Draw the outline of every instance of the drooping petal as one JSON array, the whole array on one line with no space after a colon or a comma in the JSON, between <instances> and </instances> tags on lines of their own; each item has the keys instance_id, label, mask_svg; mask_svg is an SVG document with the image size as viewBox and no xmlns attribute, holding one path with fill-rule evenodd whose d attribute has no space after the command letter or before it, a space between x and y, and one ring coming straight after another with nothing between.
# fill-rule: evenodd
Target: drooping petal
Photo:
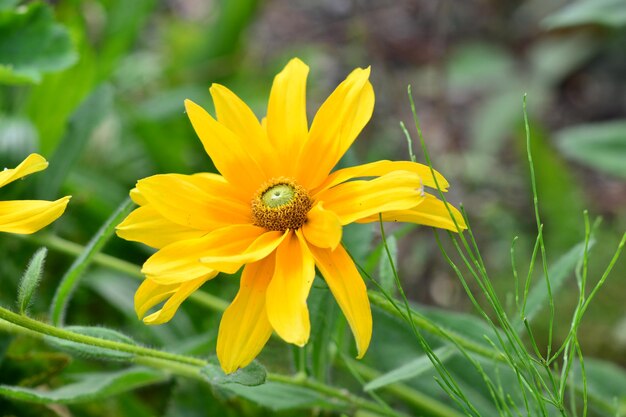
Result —
<instances>
[{"instance_id":1,"label":"drooping petal","mask_svg":"<svg viewBox=\"0 0 626 417\"><path fill-rule=\"evenodd\" d=\"M268 179L260 164L246 148L251 145L246 142L217 121L201 107L190 100L185 100L185 106L191 122L207 153L212 159L215 166L228 182L240 189L247 198L251 198L258 187Z\"/></svg>"},{"instance_id":2,"label":"drooping petal","mask_svg":"<svg viewBox=\"0 0 626 417\"><path fill-rule=\"evenodd\" d=\"M394 210L382 213L382 217L383 221L392 222L408 222L445 229L455 232L459 232L453 221L444 202L429 194L425 194L423 201L416 206L407 210ZM463 215L453 206L448 203L448 207L452 213L457 224L462 231L467 228ZM379 221L378 215L377 215L362 218L356 222L360 223L375 222Z\"/></svg>"},{"instance_id":3,"label":"drooping petal","mask_svg":"<svg viewBox=\"0 0 626 417\"><path fill-rule=\"evenodd\" d=\"M221 176L213 174L193 175L169 174L161 174L142 179L136 184L141 196L164 217L173 222L188 228L208 231L231 224L241 224L252 223L250 205L243 202L233 195L234 187L226 182Z\"/></svg>"},{"instance_id":4,"label":"drooping petal","mask_svg":"<svg viewBox=\"0 0 626 417\"><path fill-rule=\"evenodd\" d=\"M250 108L236 95L230 89L218 84L213 84L210 89L216 112L218 122L226 127L245 142L245 150L250 153L255 160L262 162L264 171L271 176L280 175L280 165L274 164L278 159L275 150L268 139L266 131Z\"/></svg>"},{"instance_id":5,"label":"drooping petal","mask_svg":"<svg viewBox=\"0 0 626 417\"><path fill-rule=\"evenodd\" d=\"M39 154L31 154L14 169L5 169L0 172L0 187L1 187L11 182L33 173L46 169L49 163Z\"/></svg>"},{"instance_id":6,"label":"drooping petal","mask_svg":"<svg viewBox=\"0 0 626 417\"><path fill-rule=\"evenodd\" d=\"M283 238L283 232L268 232L264 229L253 225L234 225L215 230L202 237L173 243L164 247L151 256L143 265L142 272L161 284L169 284L191 280L216 270L228 273L234 273L245 263L254 262L267 256L279 245Z\"/></svg>"},{"instance_id":7,"label":"drooping petal","mask_svg":"<svg viewBox=\"0 0 626 417\"><path fill-rule=\"evenodd\" d=\"M308 138L298 156L298 171L296 178L305 188L310 189L318 187L348 149L369 120L372 114L374 105L374 92L369 80L370 68L364 69L359 68L353 71L335 90L323 104L314 118Z\"/></svg>"},{"instance_id":8,"label":"drooping petal","mask_svg":"<svg viewBox=\"0 0 626 417\"><path fill-rule=\"evenodd\" d=\"M222 236L212 238L212 247L206 251L200 262L207 266L225 273L234 273L244 264L255 262L266 257L274 251L287 236L288 232L274 231L267 231L263 228L251 225L247 226L243 226L226 228L221 232ZM211 233L216 236L216 232Z\"/></svg>"},{"instance_id":9,"label":"drooping petal","mask_svg":"<svg viewBox=\"0 0 626 417\"><path fill-rule=\"evenodd\" d=\"M321 192L316 196L317 200L321 201L326 209L334 212L339 218L342 225L351 223L359 219L390 210L402 210L411 208L419 204L422 198L421 178L413 173L403 171L395 171L369 181L358 180L342 183L330 189Z\"/></svg>"},{"instance_id":10,"label":"drooping petal","mask_svg":"<svg viewBox=\"0 0 626 417\"><path fill-rule=\"evenodd\" d=\"M144 281L138 290L135 295L135 308L137 313L140 318L151 308L167 298L167 300L159 310L143 318L144 323L151 325L163 324L171 320L183 301L184 301L207 281L217 275L217 271L212 273L192 280L177 284L171 285L160 285L149 278Z\"/></svg>"},{"instance_id":11,"label":"drooping petal","mask_svg":"<svg viewBox=\"0 0 626 417\"><path fill-rule=\"evenodd\" d=\"M274 272L275 256L272 254L259 261L245 266L241 277L239 292L231 304L225 311L220 322L217 340L217 357L224 372L231 373L246 366L257 356L264 346L272 333L272 328L266 314L266 290Z\"/></svg>"},{"instance_id":12,"label":"drooping petal","mask_svg":"<svg viewBox=\"0 0 626 417\"><path fill-rule=\"evenodd\" d=\"M152 205L146 205L136 209L127 216L125 220L116 227L116 232L119 237L131 241L137 241L158 249L178 241L198 238L207 234L207 231L195 229L178 224L171 221L162 216Z\"/></svg>"},{"instance_id":13,"label":"drooping petal","mask_svg":"<svg viewBox=\"0 0 626 417\"><path fill-rule=\"evenodd\" d=\"M316 246L323 248L330 248L334 250L340 243L342 235L342 226L339 218L334 212L323 209L323 203L319 202L307 213L307 222L301 227L303 235L308 242Z\"/></svg>"},{"instance_id":14,"label":"drooping petal","mask_svg":"<svg viewBox=\"0 0 626 417\"><path fill-rule=\"evenodd\" d=\"M266 300L267 306L267 316L273 328L279 336L287 342L302 346L308 341L310 330L309 314L306 301L315 276L315 266L314 261L303 239L294 232L290 232L276 251L276 262L273 276L267 290Z\"/></svg>"},{"instance_id":15,"label":"drooping petal","mask_svg":"<svg viewBox=\"0 0 626 417\"><path fill-rule=\"evenodd\" d=\"M366 164L346 168L338 170L329 175L325 181L315 190L312 191L313 196L323 190L327 189L351 179L364 177L381 176L394 171L408 171L417 174L421 179L424 187L437 188L437 183L442 191L446 191L449 185L446 179L438 172L434 171L435 175L433 176L429 166L409 161L392 161L382 160ZM435 183L435 176L437 181Z\"/></svg>"},{"instance_id":16,"label":"drooping petal","mask_svg":"<svg viewBox=\"0 0 626 417\"><path fill-rule=\"evenodd\" d=\"M55 201L31 200L9 201L0 201L0 232L6 232L18 234L31 234L50 224L62 215L71 197L67 196Z\"/></svg>"},{"instance_id":17,"label":"drooping petal","mask_svg":"<svg viewBox=\"0 0 626 417\"><path fill-rule=\"evenodd\" d=\"M300 60L294 57L274 79L269 99L266 122L268 137L283 166L284 172L277 175L292 176L295 168L295 159L308 136L308 125L306 111L306 83L309 67Z\"/></svg>"},{"instance_id":18,"label":"drooping petal","mask_svg":"<svg viewBox=\"0 0 626 417\"><path fill-rule=\"evenodd\" d=\"M341 244L333 251L309 246L315 262L347 320L356 340L358 358L362 358L366 352L370 342L372 333L372 316L366 287L352 260Z\"/></svg>"}]
</instances>

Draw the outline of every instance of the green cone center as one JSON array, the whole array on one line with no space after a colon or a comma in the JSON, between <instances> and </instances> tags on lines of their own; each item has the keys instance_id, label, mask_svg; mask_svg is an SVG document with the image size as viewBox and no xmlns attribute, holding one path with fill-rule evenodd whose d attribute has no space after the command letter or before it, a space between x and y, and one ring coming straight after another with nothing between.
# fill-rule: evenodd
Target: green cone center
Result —
<instances>
[{"instance_id":1,"label":"green cone center","mask_svg":"<svg viewBox=\"0 0 626 417\"><path fill-rule=\"evenodd\" d=\"M267 207L274 208L287 204L293 200L295 194L295 190L291 186L287 184L278 184L268 189L262 196L262 201Z\"/></svg>"},{"instance_id":2,"label":"green cone center","mask_svg":"<svg viewBox=\"0 0 626 417\"><path fill-rule=\"evenodd\" d=\"M299 229L306 221L307 215L313 204L312 200L309 196L307 190L291 178L279 177L265 183L256 194L251 203L253 221L255 225L274 231L284 231L290 229Z\"/></svg>"}]
</instances>

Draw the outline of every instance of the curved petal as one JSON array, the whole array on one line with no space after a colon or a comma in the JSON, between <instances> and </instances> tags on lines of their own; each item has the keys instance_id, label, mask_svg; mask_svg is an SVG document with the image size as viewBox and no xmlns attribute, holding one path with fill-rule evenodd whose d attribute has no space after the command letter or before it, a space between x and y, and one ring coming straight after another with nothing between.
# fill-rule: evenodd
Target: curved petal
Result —
<instances>
[{"instance_id":1,"label":"curved petal","mask_svg":"<svg viewBox=\"0 0 626 417\"><path fill-rule=\"evenodd\" d=\"M129 193L129 195L132 201L136 204L140 206L142 206L148 204L147 200L143 197L137 188L136 187L132 189L131 189Z\"/></svg>"},{"instance_id":2,"label":"curved petal","mask_svg":"<svg viewBox=\"0 0 626 417\"><path fill-rule=\"evenodd\" d=\"M274 274L267 289L266 301L267 315L270 323L278 335L287 342L302 346L307 343L310 333L309 314L306 301L315 276L315 266L314 261L303 239L294 232L290 232L276 251L276 260Z\"/></svg>"},{"instance_id":3,"label":"curved petal","mask_svg":"<svg viewBox=\"0 0 626 417\"><path fill-rule=\"evenodd\" d=\"M193 239L201 237L207 233L205 230L200 230L180 225L169 220L164 217L151 205L146 205L136 209L127 216L116 228L116 232L118 236L126 240L140 242L158 249L178 241Z\"/></svg>"},{"instance_id":4,"label":"curved petal","mask_svg":"<svg viewBox=\"0 0 626 417\"><path fill-rule=\"evenodd\" d=\"M137 182L137 189L142 197L164 217L173 222L189 228L207 231L233 224L248 224L252 222L250 205L243 202L235 197L232 192L233 186L227 183L221 176L208 174L202 175L162 174L145 178Z\"/></svg>"},{"instance_id":5,"label":"curved petal","mask_svg":"<svg viewBox=\"0 0 626 417\"><path fill-rule=\"evenodd\" d=\"M276 150L272 148L267 136L266 131L250 108L235 94L227 88L218 84L213 84L210 89L214 104L218 121L245 142L245 150L253 155L254 159L263 163L263 170L270 176L280 175L280 166L275 166L276 156Z\"/></svg>"},{"instance_id":6,"label":"curved petal","mask_svg":"<svg viewBox=\"0 0 626 417\"><path fill-rule=\"evenodd\" d=\"M382 217L383 221L394 222L408 222L445 229L455 232L459 232L444 202L429 194L425 194L424 199L419 205L407 210L394 210L382 213ZM455 207L448 203L448 207L452 213L457 224L461 230L467 229L465 221L461 213ZM360 223L375 222L379 221L378 215L365 217L357 221Z\"/></svg>"},{"instance_id":7,"label":"curved petal","mask_svg":"<svg viewBox=\"0 0 626 417\"><path fill-rule=\"evenodd\" d=\"M274 272L275 256L272 254L257 262L246 265L242 273L239 290L234 300L225 311L220 322L217 340L217 357L224 372L228 374L246 366L258 355L271 335L272 328L266 314L266 290Z\"/></svg>"},{"instance_id":8,"label":"curved petal","mask_svg":"<svg viewBox=\"0 0 626 417\"><path fill-rule=\"evenodd\" d=\"M314 258L317 266L324 278L347 320L354 335L356 342L358 354L357 358L362 358L368 349L372 333L372 316L366 287L352 260L341 244L333 251L326 249L322 249L311 246L309 247Z\"/></svg>"},{"instance_id":9,"label":"curved petal","mask_svg":"<svg viewBox=\"0 0 626 417\"><path fill-rule=\"evenodd\" d=\"M361 180L346 182L317 194L316 199L324 203L326 209L334 212L339 218L342 225L348 224L365 217L390 210L403 210L416 206L423 199L423 195L420 177L412 173L404 171L396 171L368 181Z\"/></svg>"},{"instance_id":10,"label":"curved petal","mask_svg":"<svg viewBox=\"0 0 626 417\"><path fill-rule=\"evenodd\" d=\"M139 318L143 317L147 311L165 299L168 299L159 310L143 318L144 323L151 325L163 324L171 320L183 301L184 301L207 281L217 275L217 271L212 273L183 283L172 285L161 285L148 278L144 281L135 294L135 308Z\"/></svg>"},{"instance_id":11,"label":"curved petal","mask_svg":"<svg viewBox=\"0 0 626 417\"><path fill-rule=\"evenodd\" d=\"M308 126L306 110L306 83L309 67L297 58L293 58L274 79L269 99L266 122L268 137L281 162L284 172L275 174L285 176L293 176L296 161L293 156L298 154L308 135Z\"/></svg>"},{"instance_id":12,"label":"curved petal","mask_svg":"<svg viewBox=\"0 0 626 417\"><path fill-rule=\"evenodd\" d=\"M1 187L11 182L33 173L46 169L49 163L39 154L31 154L14 169L5 169L0 172L0 187Z\"/></svg>"},{"instance_id":13,"label":"curved petal","mask_svg":"<svg viewBox=\"0 0 626 417\"><path fill-rule=\"evenodd\" d=\"M323 209L323 203L319 202L308 212L306 223L301 227L303 235L309 243L322 248L330 248L334 250L340 243L342 235L342 226L339 218L334 212Z\"/></svg>"},{"instance_id":14,"label":"curved petal","mask_svg":"<svg viewBox=\"0 0 626 417\"><path fill-rule=\"evenodd\" d=\"M250 225L246 226L233 227L230 231L226 232L219 238L214 238L214 244L210 250L208 250L200 260L203 264L217 270L227 273L234 273L244 264L254 262L264 258L270 254L278 247L288 234L288 232L274 231L266 231L265 229Z\"/></svg>"},{"instance_id":15,"label":"curved petal","mask_svg":"<svg viewBox=\"0 0 626 417\"><path fill-rule=\"evenodd\" d=\"M201 107L190 100L185 100L185 107L191 122L207 153L211 158L215 166L228 182L242 190L243 194L251 198L260 185L268 179L260 164L247 149L249 145L223 125L219 123L207 112Z\"/></svg>"},{"instance_id":16,"label":"curved petal","mask_svg":"<svg viewBox=\"0 0 626 417\"><path fill-rule=\"evenodd\" d=\"M7 201L0 201L0 232L6 232L18 234L31 234L50 224L62 215L71 197L67 196L55 201L31 200Z\"/></svg>"},{"instance_id":17,"label":"curved petal","mask_svg":"<svg viewBox=\"0 0 626 417\"><path fill-rule=\"evenodd\" d=\"M394 171L407 171L418 175L421 179L424 186L433 188L437 188L437 183L442 191L447 191L449 184L445 178L438 172L434 171L435 175L433 176L429 166L409 161L395 161L382 160L374 162L342 169L336 171L329 175L325 181L317 189L312 191L312 196L326 189L327 189L351 179L363 177L374 177L382 176Z\"/></svg>"},{"instance_id":18,"label":"curved petal","mask_svg":"<svg viewBox=\"0 0 626 417\"><path fill-rule=\"evenodd\" d=\"M372 114L374 106L374 92L369 80L370 68L365 69L357 68L335 90L320 108L313 121L308 139L305 143L298 157L298 171L296 178L305 188L312 189L319 186L348 149L369 120Z\"/></svg>"}]
</instances>

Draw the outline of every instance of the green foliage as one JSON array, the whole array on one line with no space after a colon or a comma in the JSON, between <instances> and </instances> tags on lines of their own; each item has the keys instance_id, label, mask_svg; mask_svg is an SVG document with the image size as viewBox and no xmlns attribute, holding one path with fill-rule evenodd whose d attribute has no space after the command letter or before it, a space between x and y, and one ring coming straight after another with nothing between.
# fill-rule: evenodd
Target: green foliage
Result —
<instances>
[{"instance_id":1,"label":"green foliage","mask_svg":"<svg viewBox=\"0 0 626 417\"><path fill-rule=\"evenodd\" d=\"M257 386L265 383L267 375L266 369L256 361L254 361L244 368L238 370L228 375L224 373L217 361L212 361L200 371L202 374L210 384L220 385L227 384L237 384L247 386Z\"/></svg>"},{"instance_id":2,"label":"green foliage","mask_svg":"<svg viewBox=\"0 0 626 417\"><path fill-rule=\"evenodd\" d=\"M130 353L106 348L99 347L67 340L52 336L46 336L46 341L51 345L56 348L77 356L89 359L119 361L124 361L128 362L132 360L134 355ZM136 344L131 338L117 331L103 327L68 326L64 329L80 334L95 337L106 340L110 340L130 344Z\"/></svg>"},{"instance_id":3,"label":"green foliage","mask_svg":"<svg viewBox=\"0 0 626 417\"><path fill-rule=\"evenodd\" d=\"M15 386L0 385L0 395L16 400L42 404L56 403L69 404L105 399L115 395L145 386L163 381L166 377L161 371L137 367L111 372L87 373L76 376L76 382L54 389L45 391Z\"/></svg>"},{"instance_id":4,"label":"green foliage","mask_svg":"<svg viewBox=\"0 0 626 417\"><path fill-rule=\"evenodd\" d=\"M546 27L550 29L566 28L581 25L595 24L615 28L621 28L626 26L626 8L622 0L578 0L568 4L561 9L547 17L543 22Z\"/></svg>"},{"instance_id":5,"label":"green foliage","mask_svg":"<svg viewBox=\"0 0 626 417\"><path fill-rule=\"evenodd\" d=\"M30 261L27 268L22 277L18 290L18 306L20 314L26 314L31 303L31 300L38 286L43 274L45 260L47 255L47 248L40 248L33 256Z\"/></svg>"},{"instance_id":6,"label":"green foliage","mask_svg":"<svg viewBox=\"0 0 626 417\"><path fill-rule=\"evenodd\" d=\"M576 126L562 130L556 133L557 144L565 155L581 163L597 170L621 177L626 178L626 137L626 120L617 120L609 122L599 123Z\"/></svg>"},{"instance_id":7,"label":"green foliage","mask_svg":"<svg viewBox=\"0 0 626 417\"><path fill-rule=\"evenodd\" d=\"M39 2L33 2L21 7L11 8L11 1L0 9L0 84L40 83L44 73L57 71L67 68L76 62L77 55L67 29L54 21L53 12L49 5Z\"/></svg>"}]
</instances>

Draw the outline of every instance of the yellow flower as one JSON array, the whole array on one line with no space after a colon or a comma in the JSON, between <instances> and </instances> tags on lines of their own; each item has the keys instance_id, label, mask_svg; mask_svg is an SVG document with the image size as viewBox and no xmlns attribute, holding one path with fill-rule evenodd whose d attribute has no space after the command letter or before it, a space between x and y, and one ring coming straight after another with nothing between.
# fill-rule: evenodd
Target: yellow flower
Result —
<instances>
[{"instance_id":1,"label":"yellow flower","mask_svg":"<svg viewBox=\"0 0 626 417\"><path fill-rule=\"evenodd\" d=\"M48 225L62 215L70 199L70 195L54 201L31 200L13 201L0 201L0 232L6 232L18 234L31 234L39 230ZM33 173L46 169L49 163L41 156L37 154L31 154L21 163L15 169L5 169L0 172L0 188L9 183Z\"/></svg>"},{"instance_id":2,"label":"yellow flower","mask_svg":"<svg viewBox=\"0 0 626 417\"><path fill-rule=\"evenodd\" d=\"M370 119L374 105L374 92L369 80L370 69L356 69L336 89L320 108L310 127L307 122L305 92L308 66L294 58L275 78L270 95L266 119L260 122L246 104L224 86L215 84L210 88L217 115L217 120L191 100L184 101L188 116L206 151L221 175L209 173L156 175L139 181L130 195L139 206L116 228L119 237L144 243L159 250L144 263L142 271L147 277L135 295L135 308L140 319L155 305L165 301L162 308L142 319L149 324L159 324L170 320L182 302L205 282L221 272L233 274L244 266L238 294L222 316L218 334L217 355L222 367L227 374L249 364L261 350L274 330L286 342L301 346L307 342L310 332L309 314L306 301L317 267L345 315L355 337L359 359L366 353L372 333L372 318L365 284L349 255L341 244L342 225L378 221L380 212L385 221L412 222L457 231L443 203L424 191L423 187L436 187L429 167L417 163L382 161L331 171ZM452 208L459 227L465 227L462 217ZM438 184L445 189L449 184L437 173Z\"/></svg>"}]
</instances>

